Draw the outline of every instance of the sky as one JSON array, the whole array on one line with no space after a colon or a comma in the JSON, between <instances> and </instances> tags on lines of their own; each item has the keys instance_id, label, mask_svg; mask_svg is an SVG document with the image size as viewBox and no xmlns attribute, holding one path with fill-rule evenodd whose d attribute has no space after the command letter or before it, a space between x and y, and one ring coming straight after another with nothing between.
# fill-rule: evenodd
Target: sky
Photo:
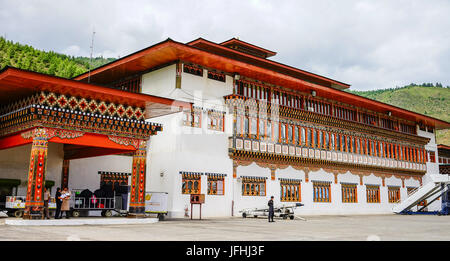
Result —
<instances>
[{"instance_id":1,"label":"sky","mask_svg":"<svg viewBox=\"0 0 450 261\"><path fill-rule=\"evenodd\" d=\"M350 84L352 90L367 90L391 88L411 83L438 82L445 86L450 85L450 0L411 1L401 0L381 0L361 1L339 0L294 1L284 0L264 1L260 0L184 1L129 0L125 1L105 0L19 0L0 0L0 34L10 40L30 45L40 50L53 51L75 56L89 56L93 32L95 31L93 54L98 56L119 58L169 38L185 43L200 37L219 43L234 37L276 52L276 56L269 59Z\"/></svg>"}]
</instances>

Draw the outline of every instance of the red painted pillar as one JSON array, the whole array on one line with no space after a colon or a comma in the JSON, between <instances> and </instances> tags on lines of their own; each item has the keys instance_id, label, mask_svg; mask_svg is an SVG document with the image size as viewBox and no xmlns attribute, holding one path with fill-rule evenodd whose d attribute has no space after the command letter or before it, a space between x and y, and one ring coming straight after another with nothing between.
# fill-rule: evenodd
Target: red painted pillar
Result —
<instances>
[{"instance_id":1,"label":"red painted pillar","mask_svg":"<svg viewBox=\"0 0 450 261\"><path fill-rule=\"evenodd\" d=\"M33 141L31 151L28 175L26 201L23 219L43 219L43 189L45 180L48 144L47 137L47 129L43 128L37 128L33 130Z\"/></svg>"},{"instance_id":2,"label":"red painted pillar","mask_svg":"<svg viewBox=\"0 0 450 261\"><path fill-rule=\"evenodd\" d=\"M68 160L63 160L63 163L61 177L61 189L68 188L69 171L69 167L70 161Z\"/></svg>"},{"instance_id":3,"label":"red painted pillar","mask_svg":"<svg viewBox=\"0 0 450 261\"><path fill-rule=\"evenodd\" d=\"M139 147L133 155L132 171L131 184L130 205L128 217L143 217L145 213L145 197L146 163L146 157L147 159L146 150L146 146L147 142L142 139L139 143Z\"/></svg>"}]
</instances>

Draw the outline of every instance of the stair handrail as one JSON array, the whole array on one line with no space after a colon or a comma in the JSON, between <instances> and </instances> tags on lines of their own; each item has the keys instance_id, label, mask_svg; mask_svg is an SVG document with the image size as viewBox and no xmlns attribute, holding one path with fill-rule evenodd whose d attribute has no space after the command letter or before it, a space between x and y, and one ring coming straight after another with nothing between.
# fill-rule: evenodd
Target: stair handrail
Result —
<instances>
[{"instance_id":1,"label":"stair handrail","mask_svg":"<svg viewBox=\"0 0 450 261\"><path fill-rule=\"evenodd\" d=\"M425 185L420 185L422 186L419 186L413 189L407 193L407 198L411 197L414 194L421 188ZM400 198L394 203L396 204L401 203L402 199Z\"/></svg>"}]
</instances>

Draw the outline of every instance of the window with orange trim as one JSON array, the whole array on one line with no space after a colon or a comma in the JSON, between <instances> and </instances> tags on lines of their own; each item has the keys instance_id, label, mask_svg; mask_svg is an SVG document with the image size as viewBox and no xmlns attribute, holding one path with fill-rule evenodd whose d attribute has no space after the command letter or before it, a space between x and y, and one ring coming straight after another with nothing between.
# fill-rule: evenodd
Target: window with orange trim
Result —
<instances>
[{"instance_id":1,"label":"window with orange trim","mask_svg":"<svg viewBox=\"0 0 450 261\"><path fill-rule=\"evenodd\" d=\"M207 190L209 195L224 195L224 177L214 177L208 176L208 186Z\"/></svg>"},{"instance_id":2,"label":"window with orange trim","mask_svg":"<svg viewBox=\"0 0 450 261\"><path fill-rule=\"evenodd\" d=\"M264 179L242 178L242 195L245 196L265 196L266 194L266 180Z\"/></svg>"},{"instance_id":3,"label":"window with orange trim","mask_svg":"<svg viewBox=\"0 0 450 261\"><path fill-rule=\"evenodd\" d=\"M285 202L300 202L301 200L301 189L300 180L280 180L280 190L281 188L280 195L280 201Z\"/></svg>"},{"instance_id":4,"label":"window with orange trim","mask_svg":"<svg viewBox=\"0 0 450 261\"><path fill-rule=\"evenodd\" d=\"M331 202L331 196L330 192L331 190L330 185L331 187L331 182L317 182L313 181L313 201L316 202Z\"/></svg>"},{"instance_id":5,"label":"window with orange trim","mask_svg":"<svg viewBox=\"0 0 450 261\"><path fill-rule=\"evenodd\" d=\"M379 186L373 185L366 185L366 191L367 203L380 203L380 190Z\"/></svg>"},{"instance_id":6,"label":"window with orange trim","mask_svg":"<svg viewBox=\"0 0 450 261\"><path fill-rule=\"evenodd\" d=\"M357 203L357 184L341 184L342 196L342 202L345 203Z\"/></svg>"},{"instance_id":7,"label":"window with orange trim","mask_svg":"<svg viewBox=\"0 0 450 261\"><path fill-rule=\"evenodd\" d=\"M397 203L400 199L400 187L396 186L388 186L388 197L389 203Z\"/></svg>"},{"instance_id":8,"label":"window with orange trim","mask_svg":"<svg viewBox=\"0 0 450 261\"><path fill-rule=\"evenodd\" d=\"M199 175L183 175L182 180L182 194L200 194L201 188L201 176Z\"/></svg>"}]
</instances>

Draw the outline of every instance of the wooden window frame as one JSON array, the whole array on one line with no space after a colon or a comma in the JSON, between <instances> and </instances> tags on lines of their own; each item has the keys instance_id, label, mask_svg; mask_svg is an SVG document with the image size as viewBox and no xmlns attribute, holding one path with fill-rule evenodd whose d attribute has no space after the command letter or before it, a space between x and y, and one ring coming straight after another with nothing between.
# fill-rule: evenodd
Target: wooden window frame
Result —
<instances>
[{"instance_id":1,"label":"wooden window frame","mask_svg":"<svg viewBox=\"0 0 450 261\"><path fill-rule=\"evenodd\" d=\"M380 198L380 186L366 185L366 202L369 203L381 203Z\"/></svg>"},{"instance_id":2,"label":"wooden window frame","mask_svg":"<svg viewBox=\"0 0 450 261\"><path fill-rule=\"evenodd\" d=\"M301 202L301 183L299 182L294 183L292 182L280 182L280 201L283 202ZM291 193L285 197L285 193L283 193L288 186L290 189ZM294 194L293 196L292 192L293 188L295 188L297 189L296 193L297 195Z\"/></svg>"},{"instance_id":3,"label":"wooden window frame","mask_svg":"<svg viewBox=\"0 0 450 261\"><path fill-rule=\"evenodd\" d=\"M188 177L184 175L182 177L182 184L181 188L182 190L182 194L200 194L201 192L201 177L200 175L196 176ZM188 184L191 180L193 182L191 191L188 188ZM198 189L194 189L194 185L195 181L198 181ZM186 186L182 186L185 184L186 182Z\"/></svg>"},{"instance_id":4,"label":"wooden window frame","mask_svg":"<svg viewBox=\"0 0 450 261\"><path fill-rule=\"evenodd\" d=\"M242 182L242 196L260 196L265 197L267 188L266 179L260 180L255 180L243 179ZM247 184L250 186L258 184L258 191L256 194L256 190L249 189L251 190L249 191L247 191ZM262 192L261 188L261 184L264 184L264 193L262 196L261 192Z\"/></svg>"},{"instance_id":5,"label":"wooden window frame","mask_svg":"<svg viewBox=\"0 0 450 261\"><path fill-rule=\"evenodd\" d=\"M331 183L313 182L313 202L318 203L331 203Z\"/></svg>"},{"instance_id":6,"label":"wooden window frame","mask_svg":"<svg viewBox=\"0 0 450 261\"><path fill-rule=\"evenodd\" d=\"M225 178L223 177L208 177L207 182L207 194L209 195L213 195L224 196L225 194ZM219 188L218 182L221 181L222 183L222 194L217 193L219 192L218 186ZM213 186L212 186L215 182L216 184L216 191L213 190Z\"/></svg>"},{"instance_id":7,"label":"wooden window frame","mask_svg":"<svg viewBox=\"0 0 450 261\"><path fill-rule=\"evenodd\" d=\"M358 203L357 186L357 184L341 184L341 188L342 202L345 203Z\"/></svg>"},{"instance_id":8,"label":"wooden window frame","mask_svg":"<svg viewBox=\"0 0 450 261\"><path fill-rule=\"evenodd\" d=\"M388 187L388 202L391 203L397 203L401 198L400 191L400 187Z\"/></svg>"}]
</instances>

